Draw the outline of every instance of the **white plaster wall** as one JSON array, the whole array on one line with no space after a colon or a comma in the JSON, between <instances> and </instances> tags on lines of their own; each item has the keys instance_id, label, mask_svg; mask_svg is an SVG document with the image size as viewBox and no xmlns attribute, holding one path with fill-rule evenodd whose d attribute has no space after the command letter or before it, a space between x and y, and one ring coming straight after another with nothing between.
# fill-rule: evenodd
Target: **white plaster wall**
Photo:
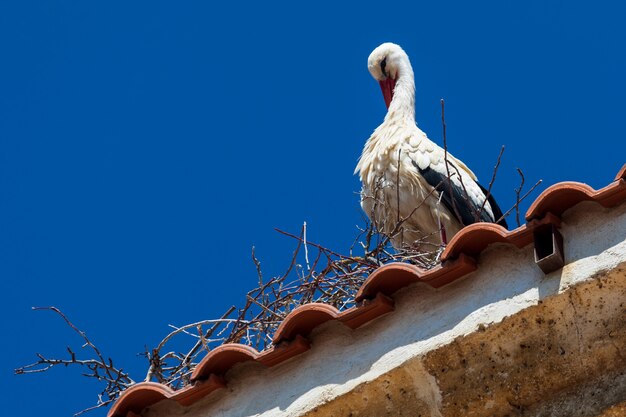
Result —
<instances>
[{"instance_id":1,"label":"white plaster wall","mask_svg":"<svg viewBox=\"0 0 626 417\"><path fill-rule=\"evenodd\" d=\"M325 402L350 391L359 384L376 378L410 359L451 341L457 337L474 331L479 325L494 323L572 285L587 279L597 272L611 269L626 259L626 204L609 210L594 203L582 203L565 213L561 229L564 239L566 267L545 276L535 264L531 245L521 250L508 245L493 245L481 254L478 270L459 281L438 290L418 284L395 295L396 311L353 331L337 323L329 323L317 329L312 336L312 349L286 363L267 369L255 363L239 365L227 375L228 387L211 395L186 410L171 401L163 401L147 412L149 417L164 417L184 414L189 417L298 416Z\"/></svg>"}]
</instances>

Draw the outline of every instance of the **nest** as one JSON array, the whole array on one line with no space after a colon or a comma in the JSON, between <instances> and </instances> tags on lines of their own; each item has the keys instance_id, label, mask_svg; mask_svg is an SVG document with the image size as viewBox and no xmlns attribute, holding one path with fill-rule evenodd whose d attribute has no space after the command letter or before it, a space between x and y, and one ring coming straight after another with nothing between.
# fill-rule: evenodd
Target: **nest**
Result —
<instances>
[{"instance_id":1,"label":"nest","mask_svg":"<svg viewBox=\"0 0 626 417\"><path fill-rule=\"evenodd\" d=\"M408 262L428 270L438 264L443 247L424 242L401 250L395 250L390 247L391 236L379 233L376 225L366 221L366 226L361 229L347 255L341 254L321 245L307 240L307 226L305 222L299 234L293 234L277 229L278 232L297 241L289 264L282 275L264 279L260 263L252 247L252 260L255 264L258 278L258 286L247 293L242 308L230 307L219 319L205 320L179 327L171 326L174 330L164 338L156 348L143 352L151 364L146 380L155 380L176 389L186 385L201 355L225 343L241 343L262 351L270 347L274 333L289 313L298 307L310 303L322 303L331 305L341 311L353 307L355 303L355 296L365 280L375 269L389 262ZM188 352L164 351L171 339L180 334L191 336L197 341ZM397 227L398 233L402 233L402 227Z\"/></svg>"}]
</instances>

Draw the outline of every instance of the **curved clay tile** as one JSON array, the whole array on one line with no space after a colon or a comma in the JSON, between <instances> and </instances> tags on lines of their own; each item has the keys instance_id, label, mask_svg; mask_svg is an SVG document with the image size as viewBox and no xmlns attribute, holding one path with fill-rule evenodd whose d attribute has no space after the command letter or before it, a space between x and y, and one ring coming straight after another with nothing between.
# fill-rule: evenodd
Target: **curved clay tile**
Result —
<instances>
[{"instance_id":1,"label":"curved clay tile","mask_svg":"<svg viewBox=\"0 0 626 417\"><path fill-rule=\"evenodd\" d=\"M259 353L256 349L246 345L234 343L229 343L220 346L210 351L201 362L194 370L191 377L193 381L207 377L211 374L223 375L228 370L237 363L250 360L254 360L258 357Z\"/></svg>"},{"instance_id":2,"label":"curved clay tile","mask_svg":"<svg viewBox=\"0 0 626 417\"><path fill-rule=\"evenodd\" d=\"M463 254L473 257L477 256L489 245L493 243L506 243L521 248L533 242L533 230L537 227L546 224L553 224L560 227L560 218L549 212L539 220L532 220L516 229L509 231L497 224L481 222L472 224L463 228L460 232L456 234L441 255L442 267L441 273L445 272L446 266L450 261L458 258Z\"/></svg>"},{"instance_id":3,"label":"curved clay tile","mask_svg":"<svg viewBox=\"0 0 626 417\"><path fill-rule=\"evenodd\" d=\"M339 311L332 306L321 303L310 303L298 307L288 314L279 327L274 335L273 340L275 344L285 340L291 340L297 335L307 336L314 328L330 320L335 319L339 316Z\"/></svg>"},{"instance_id":4,"label":"curved clay tile","mask_svg":"<svg viewBox=\"0 0 626 417\"><path fill-rule=\"evenodd\" d=\"M378 292L390 296L400 289L419 281L420 277L427 271L414 265L405 263L390 263L378 268L370 274L360 288L355 298L357 302L375 296Z\"/></svg>"},{"instance_id":5,"label":"curved clay tile","mask_svg":"<svg viewBox=\"0 0 626 417\"><path fill-rule=\"evenodd\" d=\"M166 386L157 383L149 382L144 382L132 386L124 391L109 410L108 416L112 417L119 416L124 416L129 412L133 412L139 414L143 409L164 399L170 398L174 392Z\"/></svg>"},{"instance_id":6,"label":"curved clay tile","mask_svg":"<svg viewBox=\"0 0 626 417\"><path fill-rule=\"evenodd\" d=\"M526 220L539 219L547 213L552 213L559 216L566 210L583 201L594 201L605 207L612 207L626 201L626 163L617 174L615 179L611 184L597 191L586 184L575 182L564 182L553 185L540 194L527 211L526 216Z\"/></svg>"},{"instance_id":7,"label":"curved clay tile","mask_svg":"<svg viewBox=\"0 0 626 417\"><path fill-rule=\"evenodd\" d=\"M371 300L367 300L359 305L348 309L340 313L337 309L329 305L320 303L313 303L304 305L297 308L288 315L281 324L274 335L273 344L279 344L297 337L306 336L316 327L330 320L336 320L353 329L357 328L370 321L393 310L394 306L393 300L382 294L378 294Z\"/></svg>"},{"instance_id":8,"label":"curved clay tile","mask_svg":"<svg viewBox=\"0 0 626 417\"><path fill-rule=\"evenodd\" d=\"M351 308L341 313L338 320L353 329L357 328L370 321L376 318L394 310L394 301L390 298L381 292L377 292L373 298L364 300L356 307ZM354 300L358 302L362 300Z\"/></svg>"},{"instance_id":9,"label":"curved clay tile","mask_svg":"<svg viewBox=\"0 0 626 417\"><path fill-rule=\"evenodd\" d=\"M454 236L441 255L441 259L444 263L449 260L456 258L462 253L474 257L480 254L489 244L496 243L509 243L518 247L522 247L532 242L532 233L524 226L518 228L512 231L509 231L503 227L493 223L480 222L466 226Z\"/></svg>"},{"instance_id":10,"label":"curved clay tile","mask_svg":"<svg viewBox=\"0 0 626 417\"><path fill-rule=\"evenodd\" d=\"M440 287L476 269L475 261L471 258L462 254L458 259L448 262L442 266L441 264L429 270L425 270L417 266L405 263L391 263L379 268L371 274L361 287L356 296L356 302L373 297L380 293L390 296L397 291L411 284L418 282L424 282L435 288Z\"/></svg>"},{"instance_id":11,"label":"curved clay tile","mask_svg":"<svg viewBox=\"0 0 626 417\"><path fill-rule=\"evenodd\" d=\"M310 344L307 338L297 335L293 340L281 343L272 347L268 350L264 350L262 354L257 358L258 362L270 367L282 362L290 358L306 351L310 348Z\"/></svg>"},{"instance_id":12,"label":"curved clay tile","mask_svg":"<svg viewBox=\"0 0 626 417\"><path fill-rule=\"evenodd\" d=\"M554 185L543 191L530 207L526 214L526 219L529 220L542 217L545 213L550 212L559 216L566 210L583 201L594 201L593 195L597 192L593 188L586 184L575 182L563 182Z\"/></svg>"},{"instance_id":13,"label":"curved clay tile","mask_svg":"<svg viewBox=\"0 0 626 417\"><path fill-rule=\"evenodd\" d=\"M246 345L238 344L229 344L223 345L209 352L195 368L191 377L192 381L201 381L216 375L224 376L231 367L238 363L250 360L256 361L266 366L272 366L308 350L310 346L307 340L301 337L296 337L293 341L275 346L260 353L255 349Z\"/></svg>"},{"instance_id":14,"label":"curved clay tile","mask_svg":"<svg viewBox=\"0 0 626 417\"><path fill-rule=\"evenodd\" d=\"M227 385L225 381L221 376L211 375L207 379L200 381L196 381L192 382L192 385L186 387L174 393L171 398L181 405L186 406L190 405L214 391Z\"/></svg>"},{"instance_id":15,"label":"curved clay tile","mask_svg":"<svg viewBox=\"0 0 626 417\"><path fill-rule=\"evenodd\" d=\"M107 415L109 417L120 417L134 414L138 415L145 408L165 399L171 399L185 406L193 403L217 389L225 386L225 381L221 378L213 375L205 381L200 381L181 390L175 391L164 385L152 382L143 382L132 386L124 391L112 406Z\"/></svg>"}]
</instances>

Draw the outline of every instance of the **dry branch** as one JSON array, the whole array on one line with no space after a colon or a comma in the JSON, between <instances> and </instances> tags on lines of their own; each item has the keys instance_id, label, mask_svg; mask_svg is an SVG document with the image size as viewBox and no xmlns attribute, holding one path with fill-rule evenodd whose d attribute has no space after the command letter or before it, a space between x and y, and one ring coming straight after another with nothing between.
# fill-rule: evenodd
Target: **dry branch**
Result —
<instances>
[{"instance_id":1,"label":"dry branch","mask_svg":"<svg viewBox=\"0 0 626 417\"><path fill-rule=\"evenodd\" d=\"M41 354L37 353L38 360L31 364L20 367L14 370L15 374L26 374L43 372L60 365L66 366L77 366L83 369L88 369L82 375L90 378L94 378L105 383L105 386L99 394L97 403L93 406L79 412L74 415L76 416L85 412L109 405L118 397L121 392L130 386L135 383L123 369L115 367L111 358L105 359L98 347L87 337L86 333L76 327L62 311L55 307L51 306L49 307L33 307L33 310L45 310L52 311L61 317L71 329L75 331L84 341L83 348L88 347L91 349L95 357L90 359L78 359L76 353L68 346L66 349L70 358L64 359L48 358Z\"/></svg>"}]
</instances>

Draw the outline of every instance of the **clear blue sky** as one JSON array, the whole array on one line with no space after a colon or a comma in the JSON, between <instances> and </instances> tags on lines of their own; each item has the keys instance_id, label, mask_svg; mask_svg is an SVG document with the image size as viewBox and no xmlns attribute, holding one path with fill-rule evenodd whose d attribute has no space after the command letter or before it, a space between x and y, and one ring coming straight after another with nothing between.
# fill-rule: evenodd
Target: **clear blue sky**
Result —
<instances>
[{"instance_id":1,"label":"clear blue sky","mask_svg":"<svg viewBox=\"0 0 626 417\"><path fill-rule=\"evenodd\" d=\"M366 139L386 114L379 87L365 69L369 52L383 41L399 42L411 57L416 75L418 124L432 139L441 142L440 98L445 98L449 148L487 183L501 144L507 147L494 191L504 210L512 205L519 166L531 183L542 177L545 186L572 179L598 187L608 184L626 159L626 10L621 2L531 1L519 2L356 2L244 3L200 2L4 2L0 5L0 254L2 341L0 390L3 394L3 413L14 417L42 415L66 416L94 404L100 386L79 376L78 370L60 369L36 376L12 376L13 368L33 361L35 352L61 357L67 343L77 348L81 341L52 313L30 311L31 306L54 305L63 309L105 352L140 380L147 364L135 354L157 343L168 331L167 324L183 324L220 315L229 305L238 304L257 280L249 249L255 244L266 276L281 273L294 243L273 231L274 226L296 232L306 219L311 239L343 252L350 245L361 217L353 169Z\"/></svg>"}]
</instances>

